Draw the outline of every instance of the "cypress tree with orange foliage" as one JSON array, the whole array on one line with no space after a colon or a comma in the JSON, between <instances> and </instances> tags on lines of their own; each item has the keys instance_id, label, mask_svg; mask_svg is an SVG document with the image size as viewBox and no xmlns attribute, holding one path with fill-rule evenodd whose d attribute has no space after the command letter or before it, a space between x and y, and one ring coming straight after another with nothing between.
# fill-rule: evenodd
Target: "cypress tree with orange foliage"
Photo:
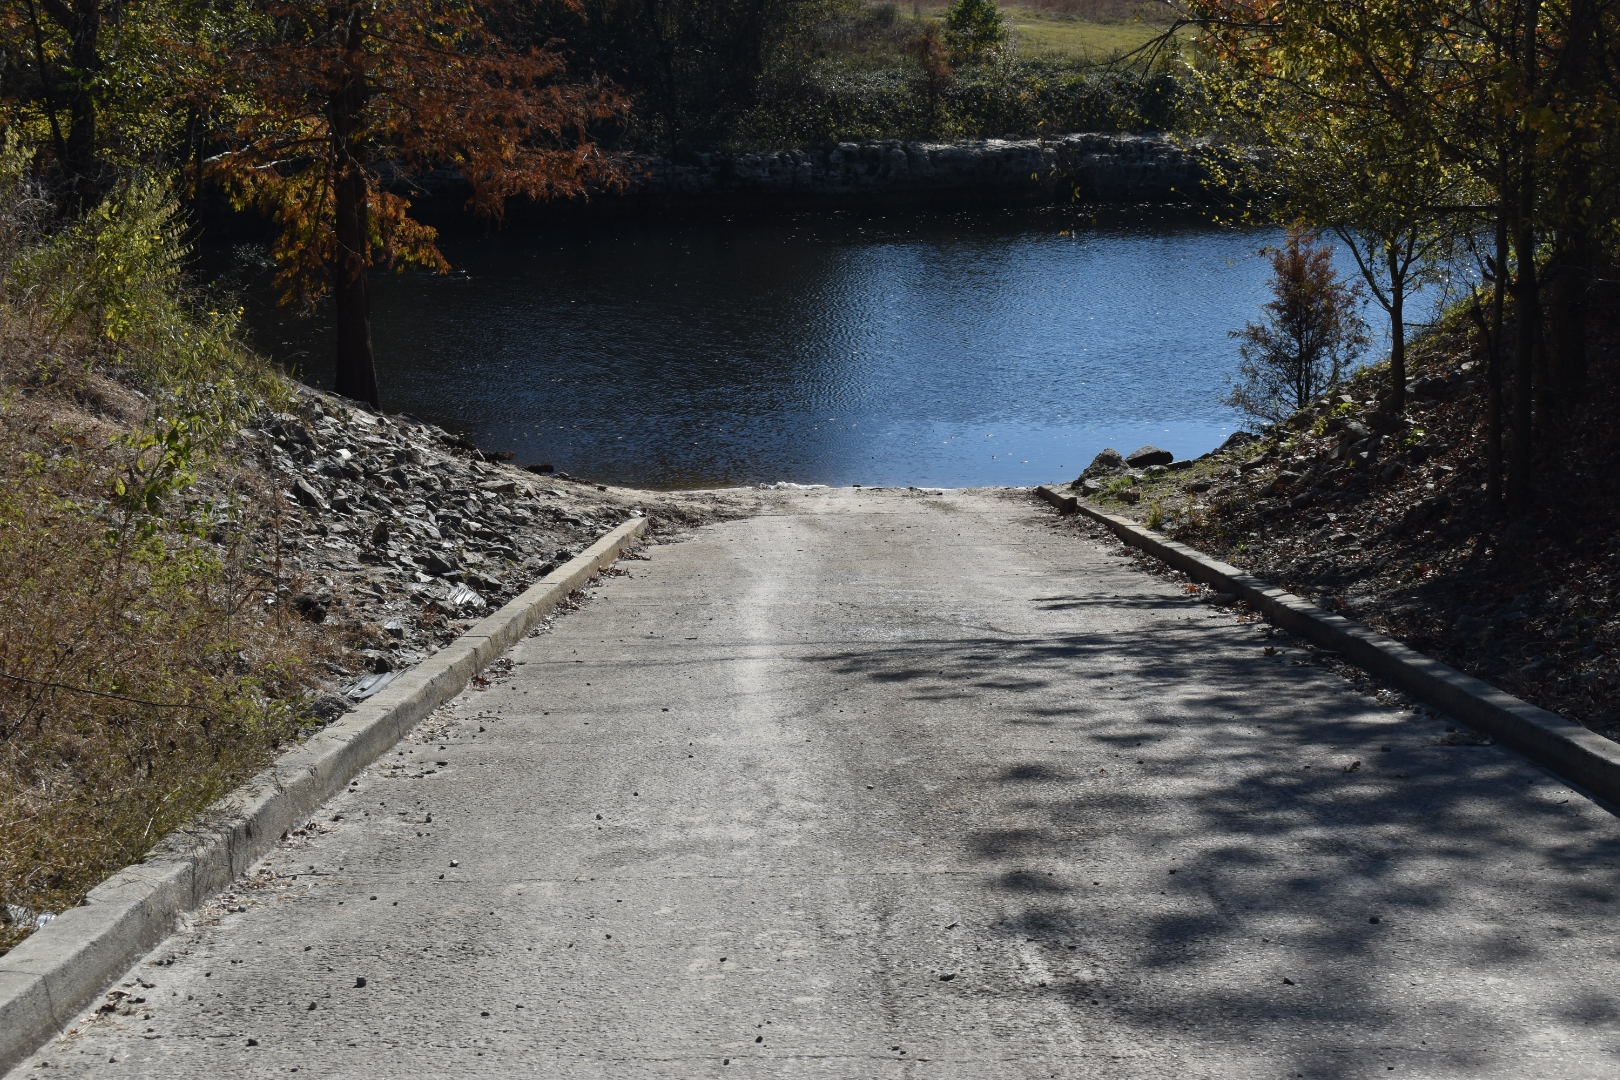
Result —
<instances>
[{"instance_id":1,"label":"cypress tree with orange foliage","mask_svg":"<svg viewBox=\"0 0 1620 1080\"><path fill-rule=\"evenodd\" d=\"M258 0L252 40L226 60L223 84L234 88L237 119L205 167L228 190L237 206L265 212L282 227L273 251L286 301L308 302L330 291L336 308L336 392L377 406L379 398L369 320L367 274L376 265L448 269L434 228L413 218L408 179L432 170L454 169L471 185L471 209L498 218L512 196L545 199L578 196L616 176L594 141L596 126L622 116L627 102L611 85L573 77L559 42L523 49L503 40L496 28L502 15L517 9L511 0Z\"/></svg>"}]
</instances>

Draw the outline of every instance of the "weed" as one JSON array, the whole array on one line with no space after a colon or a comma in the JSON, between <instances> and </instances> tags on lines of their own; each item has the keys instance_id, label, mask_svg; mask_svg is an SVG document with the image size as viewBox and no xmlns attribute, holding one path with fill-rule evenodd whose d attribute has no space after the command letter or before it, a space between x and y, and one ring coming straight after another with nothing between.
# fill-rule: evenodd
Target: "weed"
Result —
<instances>
[{"instance_id":1,"label":"weed","mask_svg":"<svg viewBox=\"0 0 1620 1080\"><path fill-rule=\"evenodd\" d=\"M234 478L223 451L245 419L288 394L266 364L237 343L230 315L194 311L183 298L182 248L172 202L160 184L135 180L83 219L53 228L15 153L0 153L0 273L0 646L0 902L39 911L60 911L246 777L306 724L299 705L308 679L299 657L310 653L313 631L273 602L255 568L263 561L247 540L267 501ZM0 950L19 940L30 927L0 923Z\"/></svg>"},{"instance_id":2,"label":"weed","mask_svg":"<svg viewBox=\"0 0 1620 1080\"><path fill-rule=\"evenodd\" d=\"M1191 492L1183 492L1184 503L1181 516L1187 527L1195 529L1202 528L1205 523L1205 519L1200 506Z\"/></svg>"},{"instance_id":3,"label":"weed","mask_svg":"<svg viewBox=\"0 0 1620 1080\"><path fill-rule=\"evenodd\" d=\"M1319 438L1329 434L1332 429L1339 424L1357 415L1360 411L1358 406L1349 402L1341 402L1332 406L1320 415L1311 427L1311 435Z\"/></svg>"},{"instance_id":4,"label":"weed","mask_svg":"<svg viewBox=\"0 0 1620 1080\"><path fill-rule=\"evenodd\" d=\"M1134 488L1138 482L1137 477L1128 473L1112 477L1103 481L1101 495L1111 495L1123 490Z\"/></svg>"},{"instance_id":5,"label":"weed","mask_svg":"<svg viewBox=\"0 0 1620 1080\"><path fill-rule=\"evenodd\" d=\"M1421 442L1427 435L1426 429L1412 428L1402 434L1397 441L1398 448L1403 452L1408 451Z\"/></svg>"}]
</instances>

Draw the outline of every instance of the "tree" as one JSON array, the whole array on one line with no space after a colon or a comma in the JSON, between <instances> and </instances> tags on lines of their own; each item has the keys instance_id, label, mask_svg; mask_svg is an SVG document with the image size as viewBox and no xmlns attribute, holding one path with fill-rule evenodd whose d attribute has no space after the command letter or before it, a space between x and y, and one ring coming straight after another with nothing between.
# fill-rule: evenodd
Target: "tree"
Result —
<instances>
[{"instance_id":1,"label":"tree","mask_svg":"<svg viewBox=\"0 0 1620 1080\"><path fill-rule=\"evenodd\" d=\"M944 18L945 36L953 63L959 64L983 60L992 52L1007 42L1009 33L1002 14L995 0L954 0Z\"/></svg>"},{"instance_id":2,"label":"tree","mask_svg":"<svg viewBox=\"0 0 1620 1080\"><path fill-rule=\"evenodd\" d=\"M919 79L925 110L923 121L924 129L930 136L937 136L941 132L945 100L953 75L948 52L941 30L936 24L925 24L908 44L908 51L918 62Z\"/></svg>"},{"instance_id":3,"label":"tree","mask_svg":"<svg viewBox=\"0 0 1620 1080\"><path fill-rule=\"evenodd\" d=\"M1196 26L1206 85L1229 83L1227 98L1285 86L1297 101L1313 103L1299 122L1302 141L1362 140L1362 146L1396 148L1403 156L1450 173L1459 197L1430 208L1496 239L1488 270L1492 285L1488 338L1489 492L1499 498L1504 480L1494 450L1507 434L1506 487L1508 501L1521 508L1531 495L1536 442L1559 438L1580 399L1586 357L1572 344L1582 338L1582 299L1602 274L1600 251L1613 252L1620 211L1620 173L1615 132L1620 129L1620 103L1613 74L1620 59L1620 2L1609 0L1184 0L1188 21ZM1400 169L1374 169L1358 177L1364 206L1400 206L1406 179ZM1548 336L1563 343L1558 358L1549 358ZM1549 301L1564 315L1549 328Z\"/></svg>"},{"instance_id":4,"label":"tree","mask_svg":"<svg viewBox=\"0 0 1620 1080\"><path fill-rule=\"evenodd\" d=\"M28 60L32 76L29 96L47 124L56 162L69 189L80 203L90 199L108 183L101 160L98 127L100 89L106 82L103 30L117 6L98 0L26 0L6 4L4 24L12 51Z\"/></svg>"},{"instance_id":5,"label":"tree","mask_svg":"<svg viewBox=\"0 0 1620 1080\"><path fill-rule=\"evenodd\" d=\"M412 199L400 190L410 177L435 169L455 169L472 188L471 208L498 217L509 197L573 197L615 174L593 141L593 126L621 115L624 99L604 83L572 80L558 48L513 49L493 29L506 4L487 0L258 0L266 29L229 60L226 76L247 104L208 167L241 205L265 211L282 225L273 249L286 299L308 301L328 291L333 295L337 330L336 390L375 406L379 400L369 323L367 271L375 265L413 264L445 270L435 230L411 217Z\"/></svg>"},{"instance_id":6,"label":"tree","mask_svg":"<svg viewBox=\"0 0 1620 1080\"><path fill-rule=\"evenodd\" d=\"M221 17L201 0L0 0L0 83L4 92L0 121L12 133L37 146L69 196L70 209L87 210L109 188L119 167L148 163L161 156L177 129L170 106L193 48L204 48L208 31ZM187 35L190 47L179 45L178 36Z\"/></svg>"},{"instance_id":7,"label":"tree","mask_svg":"<svg viewBox=\"0 0 1620 1080\"><path fill-rule=\"evenodd\" d=\"M761 86L768 73L785 62L798 62L809 46L806 35L837 13L860 6L865 0L582 0L573 12L556 7L522 12L521 32L540 42L559 35L570 43L575 64L604 73L629 91L637 103L632 139L673 156L724 145L759 99Z\"/></svg>"},{"instance_id":8,"label":"tree","mask_svg":"<svg viewBox=\"0 0 1620 1080\"><path fill-rule=\"evenodd\" d=\"M1220 170L1230 186L1244 193L1253 211L1281 225L1303 221L1336 237L1352 255L1368 292L1386 313L1391 345L1383 407L1397 417L1405 407L1407 301L1415 289L1447 278L1460 245L1458 235L1477 228L1477 214L1455 212L1471 200L1466 177L1402 138L1398 129L1384 122L1368 124L1365 113L1340 107L1317 86L1273 74L1264 78L1232 77L1230 70L1201 70L1204 127L1240 140L1244 149L1223 162Z\"/></svg>"},{"instance_id":9,"label":"tree","mask_svg":"<svg viewBox=\"0 0 1620 1080\"><path fill-rule=\"evenodd\" d=\"M1316 236L1297 226L1289 228L1284 247L1263 249L1271 260L1273 300L1263 305L1263 319L1231 333L1239 340L1241 360L1236 381L1225 403L1266 423L1278 423L1312 403L1340 381L1345 371L1368 342L1366 323L1358 316L1359 290L1340 281L1332 265L1332 248L1320 244Z\"/></svg>"}]
</instances>

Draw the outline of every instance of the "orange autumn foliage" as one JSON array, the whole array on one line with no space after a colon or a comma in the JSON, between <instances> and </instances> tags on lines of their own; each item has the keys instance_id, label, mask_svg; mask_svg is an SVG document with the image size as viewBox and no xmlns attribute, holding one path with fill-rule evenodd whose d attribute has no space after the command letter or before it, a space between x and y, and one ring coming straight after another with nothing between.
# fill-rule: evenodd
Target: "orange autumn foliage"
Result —
<instances>
[{"instance_id":1,"label":"orange autumn foliage","mask_svg":"<svg viewBox=\"0 0 1620 1080\"><path fill-rule=\"evenodd\" d=\"M593 141L593 127L621 116L628 103L610 85L572 78L558 43L522 50L503 41L491 24L513 0L367 0L258 0L260 33L227 61L224 83L237 89L238 119L206 166L239 206L266 213L282 226L273 250L286 300L308 302L330 290L337 304L339 393L377 403L366 311L365 275L372 266L407 264L446 269L435 229L412 218L408 179L435 170L454 170L471 185L471 208L498 217L511 196L546 199L581 195L596 183L613 182L615 170Z\"/></svg>"}]
</instances>

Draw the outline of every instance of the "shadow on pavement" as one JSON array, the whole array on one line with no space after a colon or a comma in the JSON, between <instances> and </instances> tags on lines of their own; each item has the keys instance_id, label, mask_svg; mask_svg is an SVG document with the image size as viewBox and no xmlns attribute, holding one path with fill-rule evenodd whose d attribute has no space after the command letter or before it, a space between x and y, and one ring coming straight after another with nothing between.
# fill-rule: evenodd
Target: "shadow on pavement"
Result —
<instances>
[{"instance_id":1,"label":"shadow on pavement","mask_svg":"<svg viewBox=\"0 0 1620 1080\"><path fill-rule=\"evenodd\" d=\"M1262 654L1262 642L1201 621L1195 614L1112 632L966 638L830 653L815 659L840 673L908 687L914 708L890 722L982 744L980 775L954 798L975 800L980 821L999 823L956 837L1007 915L998 931L1022 949L1037 949L1053 976L1039 987L1084 1021L1133 1031L1143 1048L1266 1064L1269 1075L1317 1077L1514 1075L1512 1061L1558 1051L1553 1027L1608 1027L1607 1052L1620 1069L1620 994L1582 967L1598 957L1613 963L1614 923L1620 912L1620 834L1613 819L1517 756L1489 745L1446 745L1446 722L1377 706L1322 670ZM1108 600L1045 597L1046 609L1125 607L1187 613L1185 601L1145 595ZM929 708L947 700L981 718L972 730L940 732ZM1050 741L1051 751L1029 748L1031 728ZM958 770L977 746L940 748L958 755Z\"/></svg>"}]
</instances>

